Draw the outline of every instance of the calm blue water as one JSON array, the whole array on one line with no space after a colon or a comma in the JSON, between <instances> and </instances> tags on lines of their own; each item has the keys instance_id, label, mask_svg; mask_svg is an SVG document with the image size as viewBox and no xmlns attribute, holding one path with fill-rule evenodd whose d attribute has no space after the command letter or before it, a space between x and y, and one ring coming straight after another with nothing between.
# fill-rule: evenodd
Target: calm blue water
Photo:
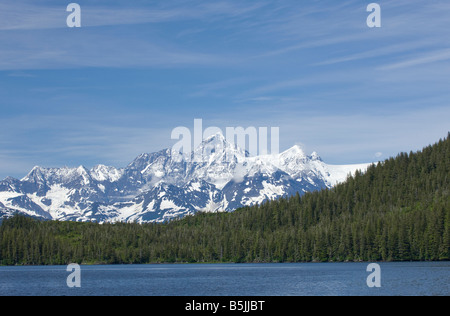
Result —
<instances>
[{"instance_id":1,"label":"calm blue water","mask_svg":"<svg viewBox=\"0 0 450 316\"><path fill-rule=\"evenodd\" d=\"M409 262L405 263L380 263L381 271L381 288L368 288L366 280L370 273L366 271L367 263L311 263L289 264L205 264L183 265L115 265L81 266L81 288L68 288L66 281L70 273L62 266L0 267L0 295L53 295L68 295L72 296L85 295L109 295L182 296L271 296L338 295L450 295L450 262Z\"/></svg>"}]
</instances>

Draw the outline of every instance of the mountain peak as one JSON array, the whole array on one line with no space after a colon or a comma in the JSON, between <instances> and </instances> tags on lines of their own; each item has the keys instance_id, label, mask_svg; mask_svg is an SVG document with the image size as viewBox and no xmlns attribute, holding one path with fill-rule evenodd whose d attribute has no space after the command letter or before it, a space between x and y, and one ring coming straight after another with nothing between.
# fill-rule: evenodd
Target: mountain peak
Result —
<instances>
[{"instance_id":1,"label":"mountain peak","mask_svg":"<svg viewBox=\"0 0 450 316\"><path fill-rule=\"evenodd\" d=\"M203 139L203 143L209 143L215 141L219 142L223 142L227 140L226 139L224 135L220 132L218 132L214 134L209 136L204 140Z\"/></svg>"},{"instance_id":2,"label":"mountain peak","mask_svg":"<svg viewBox=\"0 0 450 316\"><path fill-rule=\"evenodd\" d=\"M322 161L321 157L318 155L318 153L314 151L309 157L311 160L315 160Z\"/></svg>"},{"instance_id":3,"label":"mountain peak","mask_svg":"<svg viewBox=\"0 0 450 316\"><path fill-rule=\"evenodd\" d=\"M203 140L201 144L195 148L193 153L194 161L200 161L208 163L218 163L236 161L240 161L244 160L246 156L246 152L242 149L237 146L233 143L228 141L222 133L218 132L210 136Z\"/></svg>"},{"instance_id":4,"label":"mountain peak","mask_svg":"<svg viewBox=\"0 0 450 316\"><path fill-rule=\"evenodd\" d=\"M203 140L200 145L196 148L193 150L195 151L198 149L202 149L205 147L216 147L216 149L224 149L230 145L225 138L222 133L218 132L218 133L212 135Z\"/></svg>"},{"instance_id":5,"label":"mountain peak","mask_svg":"<svg viewBox=\"0 0 450 316\"><path fill-rule=\"evenodd\" d=\"M44 169L39 166L34 166L30 172L23 178L22 177L21 181L30 181L31 179L38 180L42 180L42 176L43 170Z\"/></svg>"},{"instance_id":6,"label":"mountain peak","mask_svg":"<svg viewBox=\"0 0 450 316\"><path fill-rule=\"evenodd\" d=\"M290 148L282 153L281 152L281 156L286 157L295 157L306 158L306 156L302 148L298 145L294 145L294 146Z\"/></svg>"},{"instance_id":7,"label":"mountain peak","mask_svg":"<svg viewBox=\"0 0 450 316\"><path fill-rule=\"evenodd\" d=\"M89 172L86 167L85 167L82 165L81 165L77 168L77 172L80 174L88 174Z\"/></svg>"},{"instance_id":8,"label":"mountain peak","mask_svg":"<svg viewBox=\"0 0 450 316\"><path fill-rule=\"evenodd\" d=\"M107 181L114 182L118 180L119 180L123 173L122 169L117 169L117 168L101 164L93 167L90 173L93 178L98 181Z\"/></svg>"}]
</instances>

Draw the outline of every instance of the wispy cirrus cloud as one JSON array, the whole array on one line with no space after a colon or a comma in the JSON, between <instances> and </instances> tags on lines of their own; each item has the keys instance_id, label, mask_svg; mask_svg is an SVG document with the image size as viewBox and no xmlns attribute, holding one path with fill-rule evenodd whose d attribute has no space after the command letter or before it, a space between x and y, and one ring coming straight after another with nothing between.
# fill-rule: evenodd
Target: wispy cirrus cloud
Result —
<instances>
[{"instance_id":1,"label":"wispy cirrus cloud","mask_svg":"<svg viewBox=\"0 0 450 316\"><path fill-rule=\"evenodd\" d=\"M123 67L168 67L182 65L211 65L226 61L223 56L180 48L156 39L153 43L141 38L135 38L119 37L101 32L91 32L84 29L70 34L64 29L50 33L33 31L27 32L17 31L12 34L0 33L0 70L54 69L88 67L106 67L119 68Z\"/></svg>"},{"instance_id":2,"label":"wispy cirrus cloud","mask_svg":"<svg viewBox=\"0 0 450 316\"><path fill-rule=\"evenodd\" d=\"M417 66L450 60L450 49L442 49L444 50L433 51L422 54L419 54L419 56L414 57L398 62L390 64L380 67L381 70L392 70L401 68L405 68Z\"/></svg>"},{"instance_id":3,"label":"wispy cirrus cloud","mask_svg":"<svg viewBox=\"0 0 450 316\"><path fill-rule=\"evenodd\" d=\"M342 57L333 58L314 64L316 66L324 66L336 64L341 63L350 62L369 59L378 58L385 56L390 56L401 53L408 53L413 50L422 48L430 42L426 40L422 40L420 41L416 41L406 42L384 46L379 48L375 48L358 53L354 54L347 55Z\"/></svg>"},{"instance_id":4,"label":"wispy cirrus cloud","mask_svg":"<svg viewBox=\"0 0 450 316\"><path fill-rule=\"evenodd\" d=\"M234 17L242 15L258 9L264 6L265 2L253 3L232 2L224 1L205 2L199 1L188 2L173 0L175 1L157 3L151 8L129 4L127 7L119 6L113 2L103 2L103 5L87 3L82 3L82 23L83 27L105 26L150 23L157 23L203 19L209 19L220 16ZM34 1L19 0L12 2L0 3L0 30L30 30L56 28L66 28L66 19L69 14L66 10L67 4L56 1L38 4Z\"/></svg>"},{"instance_id":5,"label":"wispy cirrus cloud","mask_svg":"<svg viewBox=\"0 0 450 316\"><path fill-rule=\"evenodd\" d=\"M193 65L209 65L229 63L236 59L232 55L185 47L168 39L167 29L159 25L183 23L191 21L200 21L207 24L219 19L239 19L253 11L263 7L264 3L247 3L220 1L211 2L197 1L190 3L183 1L158 2L151 6L120 6L106 2L102 5L86 3L81 6L81 29L69 29L66 24L68 13L65 6L56 1L40 5L32 1L19 1L0 4L0 70L53 69L84 67L167 67ZM119 28L121 32L114 32Z\"/></svg>"}]
</instances>

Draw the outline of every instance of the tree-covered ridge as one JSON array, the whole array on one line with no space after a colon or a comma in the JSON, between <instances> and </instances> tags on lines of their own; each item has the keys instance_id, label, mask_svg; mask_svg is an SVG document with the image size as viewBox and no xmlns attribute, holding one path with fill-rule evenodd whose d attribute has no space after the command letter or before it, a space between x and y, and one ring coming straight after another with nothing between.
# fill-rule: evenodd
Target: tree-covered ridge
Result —
<instances>
[{"instance_id":1,"label":"tree-covered ridge","mask_svg":"<svg viewBox=\"0 0 450 316\"><path fill-rule=\"evenodd\" d=\"M0 264L65 264L73 262L84 263L145 263L168 262L296 262L309 261L450 260L450 200L449 196L450 154L450 133L447 138L416 153L404 153L371 167L363 174L358 172L344 183L330 189L267 202L261 205L243 208L231 213L199 214L163 224L106 224L44 221L18 216L5 220L0 227Z\"/></svg>"}]
</instances>

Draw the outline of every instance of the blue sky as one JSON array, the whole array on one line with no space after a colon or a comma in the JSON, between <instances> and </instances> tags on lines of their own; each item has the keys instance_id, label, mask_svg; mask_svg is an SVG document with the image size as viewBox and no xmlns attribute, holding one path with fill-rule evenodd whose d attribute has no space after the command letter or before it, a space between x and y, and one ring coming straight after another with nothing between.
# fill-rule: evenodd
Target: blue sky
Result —
<instances>
[{"instance_id":1,"label":"blue sky","mask_svg":"<svg viewBox=\"0 0 450 316\"><path fill-rule=\"evenodd\" d=\"M123 168L140 153L155 151L172 146L171 131L178 126L193 128L194 118L202 118L204 126L280 127L280 150L299 144L309 153L316 150L326 163L339 164L369 162L394 156L401 151L417 150L446 136L450 125L450 1L408 0L380 1L382 28L368 28L366 7L372 1L298 0L272 1L226 0L192 1L182 0L160 1L76 1L81 7L82 28L68 28L66 7L71 1L0 1L0 178L11 176L21 178L34 166L54 167L105 164Z\"/></svg>"}]
</instances>

